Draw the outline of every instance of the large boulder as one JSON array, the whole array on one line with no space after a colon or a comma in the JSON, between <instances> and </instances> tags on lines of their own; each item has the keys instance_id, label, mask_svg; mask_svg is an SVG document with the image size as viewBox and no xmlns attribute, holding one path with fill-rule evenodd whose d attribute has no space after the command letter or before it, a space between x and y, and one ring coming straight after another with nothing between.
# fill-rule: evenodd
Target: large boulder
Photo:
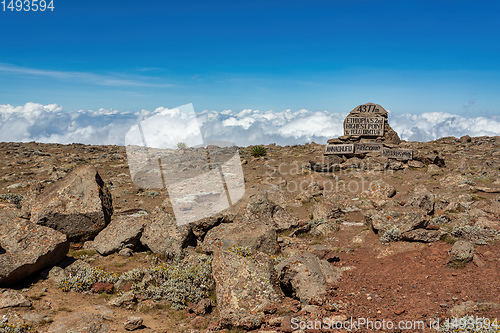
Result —
<instances>
[{"instance_id":1,"label":"large boulder","mask_svg":"<svg viewBox=\"0 0 500 333\"><path fill-rule=\"evenodd\" d=\"M190 245L196 245L196 239L192 232L190 224L187 224L179 226L170 213L166 212L163 208L159 207L150 214L149 219L140 238L140 243L147 247L153 252L159 255L170 259L178 257L182 254L182 249Z\"/></svg>"},{"instance_id":2,"label":"large boulder","mask_svg":"<svg viewBox=\"0 0 500 333\"><path fill-rule=\"evenodd\" d=\"M310 253L298 253L281 262L276 268L282 286L290 295L298 298L304 306L315 296L320 296L326 292L328 286L337 282L341 276L341 271L337 268L333 266L326 260L320 260L317 256Z\"/></svg>"},{"instance_id":3,"label":"large boulder","mask_svg":"<svg viewBox=\"0 0 500 333\"><path fill-rule=\"evenodd\" d=\"M213 252L217 248L229 248L233 246L246 246L258 251L271 255L275 254L280 250L277 241L276 231L267 225L257 220L252 221L231 223L224 223L210 230L206 235L202 244L202 249L206 252Z\"/></svg>"},{"instance_id":4,"label":"large boulder","mask_svg":"<svg viewBox=\"0 0 500 333\"><path fill-rule=\"evenodd\" d=\"M97 170L94 166L81 166L73 170L63 178L44 191L34 199L31 208L31 221L40 225L46 226L61 232L67 235L69 241L83 241L91 239L99 233L110 221L113 210L111 194L101 178Z\"/></svg>"},{"instance_id":5,"label":"large boulder","mask_svg":"<svg viewBox=\"0 0 500 333\"><path fill-rule=\"evenodd\" d=\"M460 267L473 260L475 252L474 246L471 242L462 240L456 242L451 248L448 252L449 256L449 263L458 267Z\"/></svg>"},{"instance_id":6,"label":"large boulder","mask_svg":"<svg viewBox=\"0 0 500 333\"><path fill-rule=\"evenodd\" d=\"M214 253L214 257L212 265L213 276L216 282L216 292L220 323L225 326L237 327L248 330L258 328L264 320L263 310L268 304L279 301L283 298L274 270L272 260L266 254L258 252L252 255L245 256L221 249L217 249Z\"/></svg>"},{"instance_id":7,"label":"large boulder","mask_svg":"<svg viewBox=\"0 0 500 333\"><path fill-rule=\"evenodd\" d=\"M52 266L64 259L69 249L69 245L66 235L47 227L40 226L23 219L15 217L14 212L2 212L2 216L0 216L0 286L14 285L23 279L39 271Z\"/></svg>"},{"instance_id":8,"label":"large boulder","mask_svg":"<svg viewBox=\"0 0 500 333\"><path fill-rule=\"evenodd\" d=\"M30 307L31 303L29 299L27 299L25 295L20 292L16 290L9 289L5 289L1 290L0 288L0 309L14 307Z\"/></svg>"},{"instance_id":9,"label":"large boulder","mask_svg":"<svg viewBox=\"0 0 500 333\"><path fill-rule=\"evenodd\" d=\"M108 255L112 253L117 252L126 247L134 248L138 243L144 228L147 222L147 212L143 211L129 211L114 217L109 225L100 232L94 239L93 244L94 249L102 255Z\"/></svg>"},{"instance_id":10,"label":"large boulder","mask_svg":"<svg viewBox=\"0 0 500 333\"><path fill-rule=\"evenodd\" d=\"M282 207L269 200L267 196L258 196L249 202L246 208L244 218L248 221L259 220L267 224L278 232L289 229L298 225L298 220L292 216Z\"/></svg>"}]
</instances>

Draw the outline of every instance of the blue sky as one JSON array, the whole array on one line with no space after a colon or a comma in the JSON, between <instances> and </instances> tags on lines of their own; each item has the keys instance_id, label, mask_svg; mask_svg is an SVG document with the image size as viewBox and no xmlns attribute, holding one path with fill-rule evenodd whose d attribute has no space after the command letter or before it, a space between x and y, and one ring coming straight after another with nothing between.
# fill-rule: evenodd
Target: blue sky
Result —
<instances>
[{"instance_id":1,"label":"blue sky","mask_svg":"<svg viewBox=\"0 0 500 333\"><path fill-rule=\"evenodd\" d=\"M54 12L0 12L0 104L23 105L28 102L61 105L70 110L103 108L135 111L193 103L196 110L298 110L302 109L347 112L359 104L375 101L395 113L445 112L467 116L494 116L499 114L500 96L500 5L492 1L360 1L140 1L54 0Z\"/></svg>"}]
</instances>

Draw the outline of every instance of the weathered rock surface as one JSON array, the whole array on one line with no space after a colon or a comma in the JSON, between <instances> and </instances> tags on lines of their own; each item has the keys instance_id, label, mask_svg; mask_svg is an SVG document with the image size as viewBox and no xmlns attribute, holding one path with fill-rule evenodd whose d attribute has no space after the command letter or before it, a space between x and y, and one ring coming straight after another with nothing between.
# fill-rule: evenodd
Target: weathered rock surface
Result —
<instances>
[{"instance_id":1,"label":"weathered rock surface","mask_svg":"<svg viewBox=\"0 0 500 333\"><path fill-rule=\"evenodd\" d=\"M370 198L389 198L393 197L396 193L396 189L392 185L388 184L379 178L378 180L372 182L368 185L368 189L362 192L362 195L366 196Z\"/></svg>"},{"instance_id":2,"label":"weathered rock surface","mask_svg":"<svg viewBox=\"0 0 500 333\"><path fill-rule=\"evenodd\" d=\"M406 205L412 207L417 207L423 210L427 214L432 214L434 210L435 201L435 197L433 193L428 190L425 186L420 185L415 188L412 192L410 192L406 199L407 200Z\"/></svg>"},{"instance_id":3,"label":"weathered rock surface","mask_svg":"<svg viewBox=\"0 0 500 333\"><path fill-rule=\"evenodd\" d=\"M180 226L176 222L172 216L161 208L157 208L152 212L141 236L140 243L147 247L156 254L169 258L173 258L181 254L183 248L196 241L189 224Z\"/></svg>"},{"instance_id":4,"label":"weathered rock surface","mask_svg":"<svg viewBox=\"0 0 500 333\"><path fill-rule=\"evenodd\" d=\"M49 333L65 333L69 332L74 333L104 333L109 332L109 326L105 324L102 316L96 314L84 312L78 312L57 320L53 322L50 326L48 330Z\"/></svg>"},{"instance_id":5,"label":"weathered rock surface","mask_svg":"<svg viewBox=\"0 0 500 333\"><path fill-rule=\"evenodd\" d=\"M135 247L139 241L144 228L147 223L147 212L143 211L136 211L134 212L124 213L113 218L110 224L99 233L95 238L93 242L94 249L102 255L108 255L121 250L127 246Z\"/></svg>"},{"instance_id":6,"label":"weathered rock surface","mask_svg":"<svg viewBox=\"0 0 500 333\"><path fill-rule=\"evenodd\" d=\"M279 301L283 297L277 281L273 267L272 261L266 254L258 252L251 256L246 257L224 250L215 250L214 257L212 266L214 278L216 282L217 305L219 310L219 320L222 325L237 327L248 330L258 328L263 321L264 317L263 311L265 306L275 301Z\"/></svg>"},{"instance_id":7,"label":"weathered rock surface","mask_svg":"<svg viewBox=\"0 0 500 333\"><path fill-rule=\"evenodd\" d=\"M472 261L475 253L475 249L473 244L468 241L461 240L455 243L448 252L449 256L449 263L452 263L460 265Z\"/></svg>"},{"instance_id":8,"label":"weathered rock surface","mask_svg":"<svg viewBox=\"0 0 500 333\"><path fill-rule=\"evenodd\" d=\"M311 298L325 293L328 285L336 283L341 278L341 272L325 260L321 260L316 256L310 253L297 254L288 258L282 262L276 267L282 287L300 300L302 304L307 304Z\"/></svg>"},{"instance_id":9,"label":"weathered rock surface","mask_svg":"<svg viewBox=\"0 0 500 333\"><path fill-rule=\"evenodd\" d=\"M245 219L249 221L255 220L259 220L267 224L277 231L277 232L285 230L298 225L298 220L292 216L282 207L269 200L266 196L260 196L250 201L246 209Z\"/></svg>"},{"instance_id":10,"label":"weathered rock surface","mask_svg":"<svg viewBox=\"0 0 500 333\"><path fill-rule=\"evenodd\" d=\"M422 212L400 212L392 210L385 210L373 213L368 213L365 217L366 223L377 233L385 231L391 228L397 228L402 233L416 229L425 227L428 222Z\"/></svg>"},{"instance_id":11,"label":"weathered rock surface","mask_svg":"<svg viewBox=\"0 0 500 333\"><path fill-rule=\"evenodd\" d=\"M263 252L270 255L275 254L279 251L279 247L277 241L276 231L269 226L257 220L252 221L229 223L222 224L210 230L206 235L202 244L203 251L212 253L217 248L229 248L232 246L247 246L257 251Z\"/></svg>"},{"instance_id":12,"label":"weathered rock surface","mask_svg":"<svg viewBox=\"0 0 500 333\"><path fill-rule=\"evenodd\" d=\"M35 198L31 208L31 221L40 225L46 226L59 231L67 235L69 241L84 241L92 238L98 234L110 221L113 210L111 194L94 166L82 166L73 170L66 176L62 179L58 181L51 187L45 190Z\"/></svg>"},{"instance_id":13,"label":"weathered rock surface","mask_svg":"<svg viewBox=\"0 0 500 333\"><path fill-rule=\"evenodd\" d=\"M438 230L415 229L417 230L412 230L401 233L401 239L404 241L429 243L439 241L445 232Z\"/></svg>"},{"instance_id":14,"label":"weathered rock surface","mask_svg":"<svg viewBox=\"0 0 500 333\"><path fill-rule=\"evenodd\" d=\"M135 316L131 316L129 317L128 317L124 324L124 329L128 331L132 331L138 329L142 326L143 320L141 317Z\"/></svg>"},{"instance_id":15,"label":"weathered rock surface","mask_svg":"<svg viewBox=\"0 0 500 333\"><path fill-rule=\"evenodd\" d=\"M59 262L64 258L69 249L69 245L66 235L49 228L37 225L23 219L18 218L11 212L2 212L0 219L0 286L5 286L12 285L19 282L23 279L45 268L53 266Z\"/></svg>"},{"instance_id":16,"label":"weathered rock surface","mask_svg":"<svg viewBox=\"0 0 500 333\"><path fill-rule=\"evenodd\" d=\"M15 290L9 289L0 289L0 309L4 308L15 307L27 307L31 306L31 302L20 292Z\"/></svg>"}]
</instances>

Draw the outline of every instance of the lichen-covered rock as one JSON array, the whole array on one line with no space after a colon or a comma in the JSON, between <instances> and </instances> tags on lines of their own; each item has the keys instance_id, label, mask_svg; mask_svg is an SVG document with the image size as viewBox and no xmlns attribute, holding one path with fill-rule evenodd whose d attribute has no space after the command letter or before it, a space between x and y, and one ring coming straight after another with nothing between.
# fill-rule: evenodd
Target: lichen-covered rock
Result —
<instances>
[{"instance_id":1,"label":"lichen-covered rock","mask_svg":"<svg viewBox=\"0 0 500 333\"><path fill-rule=\"evenodd\" d=\"M389 229L397 228L401 233L420 228L425 228L428 222L425 214L421 212L401 212L390 210L381 210L383 211L369 212L365 215L365 223L369 226L377 233L386 231Z\"/></svg>"},{"instance_id":2,"label":"lichen-covered rock","mask_svg":"<svg viewBox=\"0 0 500 333\"><path fill-rule=\"evenodd\" d=\"M449 262L451 263L464 264L468 262L472 261L475 253L475 249L473 244L468 241L461 240L453 244L452 248L448 251L449 257Z\"/></svg>"},{"instance_id":3,"label":"lichen-covered rock","mask_svg":"<svg viewBox=\"0 0 500 333\"><path fill-rule=\"evenodd\" d=\"M432 214L434 210L435 201L435 197L433 193L428 190L425 186L421 185L415 187L413 191L408 194L407 199L406 205L412 207L417 207L423 210L427 214Z\"/></svg>"},{"instance_id":4,"label":"lichen-covered rock","mask_svg":"<svg viewBox=\"0 0 500 333\"><path fill-rule=\"evenodd\" d=\"M285 293L289 293L299 299L302 304L308 304L309 300L314 297L325 293L328 285L336 283L341 278L341 271L325 260L321 260L316 256L310 253L300 253L286 259L276 267L281 284L286 289Z\"/></svg>"},{"instance_id":5,"label":"lichen-covered rock","mask_svg":"<svg viewBox=\"0 0 500 333\"><path fill-rule=\"evenodd\" d=\"M40 225L46 226L61 232L67 235L69 241L83 241L91 239L99 233L110 221L113 210L111 194L94 166L82 166L73 170L63 178L44 191L35 198L31 207L31 221Z\"/></svg>"},{"instance_id":6,"label":"lichen-covered rock","mask_svg":"<svg viewBox=\"0 0 500 333\"><path fill-rule=\"evenodd\" d=\"M283 296L278 284L273 266L272 260L265 253L257 252L252 255L245 256L224 250L217 250L214 253L213 265L212 266L214 278L216 282L216 288L217 304L219 311L219 320L222 325L236 327L249 330L257 328L261 325L264 319L264 307L273 302L281 300Z\"/></svg>"},{"instance_id":7,"label":"lichen-covered rock","mask_svg":"<svg viewBox=\"0 0 500 333\"><path fill-rule=\"evenodd\" d=\"M368 184L368 189L362 192L362 196L365 196L371 198L389 198L393 197L396 193L396 189L392 185L388 184L380 179L377 180L372 182Z\"/></svg>"},{"instance_id":8,"label":"lichen-covered rock","mask_svg":"<svg viewBox=\"0 0 500 333\"><path fill-rule=\"evenodd\" d=\"M131 316L129 317L128 317L124 324L124 329L128 331L132 331L138 329L142 326L143 320L141 317L135 316Z\"/></svg>"},{"instance_id":9,"label":"lichen-covered rock","mask_svg":"<svg viewBox=\"0 0 500 333\"><path fill-rule=\"evenodd\" d=\"M190 224L183 225L179 226L171 215L161 208L157 208L150 214L149 219L142 233L140 240L141 244L147 247L156 254L169 258L174 258L180 256L183 248L196 243L196 240L190 228Z\"/></svg>"},{"instance_id":10,"label":"lichen-covered rock","mask_svg":"<svg viewBox=\"0 0 500 333\"><path fill-rule=\"evenodd\" d=\"M69 245L66 235L49 228L37 225L26 220L15 217L15 212L6 212L2 211L0 218L0 286L5 286L12 285L37 272L54 265L64 259L69 249Z\"/></svg>"},{"instance_id":11,"label":"lichen-covered rock","mask_svg":"<svg viewBox=\"0 0 500 333\"><path fill-rule=\"evenodd\" d=\"M110 224L99 233L94 239L93 244L94 249L102 255L108 255L121 250L127 246L135 247L139 241L144 228L147 222L147 212L143 211L133 211L135 212L124 213L114 217Z\"/></svg>"},{"instance_id":12,"label":"lichen-covered rock","mask_svg":"<svg viewBox=\"0 0 500 333\"><path fill-rule=\"evenodd\" d=\"M402 233L400 237L403 241L420 242L428 243L433 242L439 241L445 232L438 230L415 229L417 230L413 230L407 231Z\"/></svg>"},{"instance_id":13,"label":"lichen-covered rock","mask_svg":"<svg viewBox=\"0 0 500 333\"><path fill-rule=\"evenodd\" d=\"M250 201L247 206L245 214L245 219L250 220L259 220L267 224L277 231L277 232L289 229L298 225L298 220L292 216L282 207L269 200L266 196L260 196Z\"/></svg>"},{"instance_id":14,"label":"lichen-covered rock","mask_svg":"<svg viewBox=\"0 0 500 333\"><path fill-rule=\"evenodd\" d=\"M20 292L15 290L9 289L0 289L0 309L12 307L27 307L31 306L31 302Z\"/></svg>"},{"instance_id":15,"label":"lichen-covered rock","mask_svg":"<svg viewBox=\"0 0 500 333\"><path fill-rule=\"evenodd\" d=\"M233 246L247 246L257 251L263 252L270 255L275 254L279 251L279 247L277 241L276 231L269 226L257 220L251 221L222 224L210 230L206 235L202 244L202 249L206 252L212 252L217 248L229 248Z\"/></svg>"},{"instance_id":16,"label":"lichen-covered rock","mask_svg":"<svg viewBox=\"0 0 500 333\"><path fill-rule=\"evenodd\" d=\"M70 315L66 317L61 318L53 322L50 326L48 330L49 333L65 333L69 332L74 333L104 333L109 332L109 326L104 323L104 318L100 315L84 312L79 312Z\"/></svg>"}]
</instances>

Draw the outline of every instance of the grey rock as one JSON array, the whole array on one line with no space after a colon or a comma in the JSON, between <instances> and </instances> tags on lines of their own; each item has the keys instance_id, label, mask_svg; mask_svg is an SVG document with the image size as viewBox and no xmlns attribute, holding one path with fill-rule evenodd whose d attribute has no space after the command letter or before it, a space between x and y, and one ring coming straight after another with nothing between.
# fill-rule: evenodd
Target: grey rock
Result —
<instances>
[{"instance_id":1,"label":"grey rock","mask_svg":"<svg viewBox=\"0 0 500 333\"><path fill-rule=\"evenodd\" d=\"M277 232L289 229L298 225L298 220L292 216L282 207L269 200L266 196L260 196L250 201L246 208L245 219L249 221L255 220L259 220L267 224L277 231Z\"/></svg>"},{"instance_id":2,"label":"grey rock","mask_svg":"<svg viewBox=\"0 0 500 333\"><path fill-rule=\"evenodd\" d=\"M135 294L131 291L123 293L121 296L111 299L108 303L108 305L119 307L124 306L138 302L137 301Z\"/></svg>"},{"instance_id":3,"label":"grey rock","mask_svg":"<svg viewBox=\"0 0 500 333\"><path fill-rule=\"evenodd\" d=\"M54 265L64 259L69 249L69 244L65 235L52 229L34 224L26 220L15 217L15 212L0 212L0 286L6 286L18 283L25 278L37 272Z\"/></svg>"},{"instance_id":4,"label":"grey rock","mask_svg":"<svg viewBox=\"0 0 500 333\"><path fill-rule=\"evenodd\" d=\"M438 230L415 229L417 230L412 230L405 232L403 232L400 236L402 240L406 241L417 242L422 242L427 243L439 241L441 238L445 233L445 232Z\"/></svg>"},{"instance_id":5,"label":"grey rock","mask_svg":"<svg viewBox=\"0 0 500 333\"><path fill-rule=\"evenodd\" d=\"M125 247L130 245L132 248L137 245L142 234L144 228L147 223L147 212L143 211L126 213L115 216L109 225L100 232L95 238L93 242L93 246L97 252L104 256L121 250Z\"/></svg>"},{"instance_id":6,"label":"grey rock","mask_svg":"<svg viewBox=\"0 0 500 333\"><path fill-rule=\"evenodd\" d=\"M73 170L67 175L45 190L35 198L31 208L31 221L35 223L55 229L67 235L69 241L84 241L92 238L98 234L110 221L113 211L111 194L94 166L82 166Z\"/></svg>"},{"instance_id":7,"label":"grey rock","mask_svg":"<svg viewBox=\"0 0 500 333\"><path fill-rule=\"evenodd\" d=\"M320 220L331 220L336 219L342 216L343 212L342 211L338 205L332 203L322 202L323 203L318 203L314 205L312 215L313 213L313 219Z\"/></svg>"},{"instance_id":8,"label":"grey rock","mask_svg":"<svg viewBox=\"0 0 500 333\"><path fill-rule=\"evenodd\" d=\"M0 289L0 309L14 307L29 307L31 306L31 302L20 292L15 290L9 289Z\"/></svg>"},{"instance_id":9,"label":"grey rock","mask_svg":"<svg viewBox=\"0 0 500 333\"><path fill-rule=\"evenodd\" d=\"M448 310L448 315L453 316L463 317L467 314L471 314L475 311L477 307L477 303L476 303L472 301L467 301L455 306L454 306Z\"/></svg>"},{"instance_id":10,"label":"grey rock","mask_svg":"<svg viewBox=\"0 0 500 333\"><path fill-rule=\"evenodd\" d=\"M368 185L368 189L362 192L362 195L367 197L370 198L389 198L393 197L396 193L396 189L391 185L387 184L387 183L380 179L373 181Z\"/></svg>"},{"instance_id":11,"label":"grey rock","mask_svg":"<svg viewBox=\"0 0 500 333\"><path fill-rule=\"evenodd\" d=\"M461 240L455 243L448 252L449 256L449 262L451 263L464 264L468 262L472 261L475 253L475 249L473 244L468 241Z\"/></svg>"},{"instance_id":12,"label":"grey rock","mask_svg":"<svg viewBox=\"0 0 500 333\"><path fill-rule=\"evenodd\" d=\"M425 228L428 222L424 214L420 211L412 212L401 212L390 210L384 210L379 212L368 212L365 218L366 223L377 233L386 231L392 228L397 228L402 233L421 228Z\"/></svg>"},{"instance_id":13,"label":"grey rock","mask_svg":"<svg viewBox=\"0 0 500 333\"><path fill-rule=\"evenodd\" d=\"M270 257L263 253L257 252L252 257L246 257L224 250L215 250L212 268L216 286L217 305L219 312L219 321L222 325L237 327L246 330L258 328L264 320L264 307L270 303L279 301L283 298Z\"/></svg>"},{"instance_id":14,"label":"grey rock","mask_svg":"<svg viewBox=\"0 0 500 333\"><path fill-rule=\"evenodd\" d=\"M142 326L143 322L143 320L141 317L135 316L132 316L128 317L124 324L124 329L128 331L132 331L138 329Z\"/></svg>"},{"instance_id":15,"label":"grey rock","mask_svg":"<svg viewBox=\"0 0 500 333\"><path fill-rule=\"evenodd\" d=\"M417 207L423 210L427 214L432 214L434 210L435 201L435 197L433 193L429 191L422 185L416 187L406 198L407 201L406 206Z\"/></svg>"},{"instance_id":16,"label":"grey rock","mask_svg":"<svg viewBox=\"0 0 500 333\"><path fill-rule=\"evenodd\" d=\"M257 251L263 252L270 255L276 254L279 250L279 247L277 241L276 231L269 226L257 220L253 221L250 221L222 224L210 230L206 235L202 244L203 251L211 253L217 248L229 248L232 246L247 246Z\"/></svg>"},{"instance_id":17,"label":"grey rock","mask_svg":"<svg viewBox=\"0 0 500 333\"><path fill-rule=\"evenodd\" d=\"M65 333L69 332L74 333L106 333L110 330L108 325L104 323L104 318L100 315L84 312L78 312L57 320L53 322L50 326L48 330L49 333Z\"/></svg>"},{"instance_id":18,"label":"grey rock","mask_svg":"<svg viewBox=\"0 0 500 333\"><path fill-rule=\"evenodd\" d=\"M174 258L180 256L182 253L182 249L196 241L196 240L190 228L190 224L179 226L171 215L161 208L157 208L150 214L149 219L140 238L140 243L147 247L153 252L167 258Z\"/></svg>"},{"instance_id":19,"label":"grey rock","mask_svg":"<svg viewBox=\"0 0 500 333\"><path fill-rule=\"evenodd\" d=\"M298 298L303 305L307 304L311 298L325 293L327 289L328 284L336 283L341 277L341 271L325 260L321 260L316 256L310 253L299 253L286 259L276 267L281 284L290 294Z\"/></svg>"}]
</instances>

